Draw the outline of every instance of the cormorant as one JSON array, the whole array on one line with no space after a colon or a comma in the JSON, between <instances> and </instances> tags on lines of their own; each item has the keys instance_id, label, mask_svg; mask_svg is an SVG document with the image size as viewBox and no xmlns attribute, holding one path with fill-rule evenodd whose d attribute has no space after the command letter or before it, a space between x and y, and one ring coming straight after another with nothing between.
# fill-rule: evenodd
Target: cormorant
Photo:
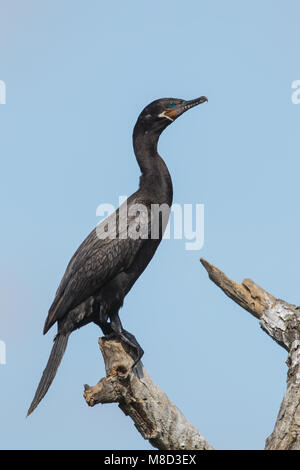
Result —
<instances>
[{"instance_id":1,"label":"cormorant","mask_svg":"<svg viewBox=\"0 0 300 470\"><path fill-rule=\"evenodd\" d=\"M59 286L45 322L44 335L56 323L58 329L47 365L44 371L33 400L28 411L28 416L37 406L51 385L66 348L69 336L71 332L91 322L98 325L106 336L115 335L132 347L135 352L135 365L142 357L143 351L134 336L123 329L119 316L119 310L123 304L124 298L151 260L160 242L167 224L173 196L172 182L167 166L157 152L158 139L163 130L188 109L208 100L203 96L189 101L172 98L162 98L151 103L140 113L133 132L133 144L135 155L141 171L139 188L117 211L102 222L93 230L76 251L69 263ZM155 206L167 208L167 212L163 218L160 211L151 211Z\"/></svg>"}]
</instances>

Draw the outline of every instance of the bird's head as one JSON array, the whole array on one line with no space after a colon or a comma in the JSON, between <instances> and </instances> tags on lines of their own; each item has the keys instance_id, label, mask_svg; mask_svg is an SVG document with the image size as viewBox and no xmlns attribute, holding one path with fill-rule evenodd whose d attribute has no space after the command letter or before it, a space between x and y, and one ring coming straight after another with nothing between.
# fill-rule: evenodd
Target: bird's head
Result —
<instances>
[{"instance_id":1,"label":"bird's head","mask_svg":"<svg viewBox=\"0 0 300 470\"><path fill-rule=\"evenodd\" d=\"M142 128L144 133L152 133L159 134L169 125L185 112L193 107L205 102L209 100L204 96L188 101L182 99L172 98L164 98L156 100L146 106L140 115L137 122L140 128Z\"/></svg>"}]
</instances>

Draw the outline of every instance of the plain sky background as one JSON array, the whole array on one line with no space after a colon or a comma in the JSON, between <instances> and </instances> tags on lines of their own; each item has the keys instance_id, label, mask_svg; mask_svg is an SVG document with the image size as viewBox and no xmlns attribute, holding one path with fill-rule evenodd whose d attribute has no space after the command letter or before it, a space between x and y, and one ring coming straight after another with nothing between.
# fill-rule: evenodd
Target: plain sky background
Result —
<instances>
[{"instance_id":1,"label":"plain sky background","mask_svg":"<svg viewBox=\"0 0 300 470\"><path fill-rule=\"evenodd\" d=\"M227 298L210 280L198 259L203 256L238 282L248 276L274 295L295 304L299 303L299 229L299 129L300 105L291 104L292 81L299 79L300 9L298 0L207 1L141 0L116 1L88 0L0 0L0 77L7 85L7 104L0 106L1 189L0 340L6 341L7 365L0 365L0 448L10 449L151 449L116 405L88 407L82 397L83 383L95 384L105 373L97 342L101 330L90 324L72 335L59 371L46 397L30 418L24 418L49 355L56 328L43 337L42 330L47 312L70 257L97 222L96 209L101 202L117 204L119 195L129 195L137 189L139 172L132 149L132 129L142 108L154 99L168 96L191 99L205 94L210 101L186 113L163 133L158 147L173 177L175 203L184 204L205 203L205 243L202 251L185 251L185 240L163 240L153 260L126 299L120 315L125 328L135 334L145 351L143 362L153 378L216 449L261 449L273 427L285 389L287 354L260 329L258 321Z\"/></svg>"}]
</instances>

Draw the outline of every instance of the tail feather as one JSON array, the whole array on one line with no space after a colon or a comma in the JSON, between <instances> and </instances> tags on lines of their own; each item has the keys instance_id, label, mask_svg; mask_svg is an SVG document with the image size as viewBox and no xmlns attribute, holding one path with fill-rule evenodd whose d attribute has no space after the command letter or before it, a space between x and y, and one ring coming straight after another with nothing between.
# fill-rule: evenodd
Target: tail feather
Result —
<instances>
[{"instance_id":1,"label":"tail feather","mask_svg":"<svg viewBox=\"0 0 300 470\"><path fill-rule=\"evenodd\" d=\"M69 335L57 334L54 340L54 343L46 366L32 402L29 408L27 415L28 416L33 412L43 398L47 392L55 376L67 346Z\"/></svg>"}]
</instances>

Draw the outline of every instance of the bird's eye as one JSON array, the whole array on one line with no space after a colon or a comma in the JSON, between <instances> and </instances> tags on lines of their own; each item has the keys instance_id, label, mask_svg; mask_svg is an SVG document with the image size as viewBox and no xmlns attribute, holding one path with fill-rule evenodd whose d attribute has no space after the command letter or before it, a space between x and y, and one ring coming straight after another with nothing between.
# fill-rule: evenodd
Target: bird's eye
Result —
<instances>
[{"instance_id":1,"label":"bird's eye","mask_svg":"<svg viewBox=\"0 0 300 470\"><path fill-rule=\"evenodd\" d=\"M171 102L168 104L168 108L173 108L175 105L175 103Z\"/></svg>"}]
</instances>

